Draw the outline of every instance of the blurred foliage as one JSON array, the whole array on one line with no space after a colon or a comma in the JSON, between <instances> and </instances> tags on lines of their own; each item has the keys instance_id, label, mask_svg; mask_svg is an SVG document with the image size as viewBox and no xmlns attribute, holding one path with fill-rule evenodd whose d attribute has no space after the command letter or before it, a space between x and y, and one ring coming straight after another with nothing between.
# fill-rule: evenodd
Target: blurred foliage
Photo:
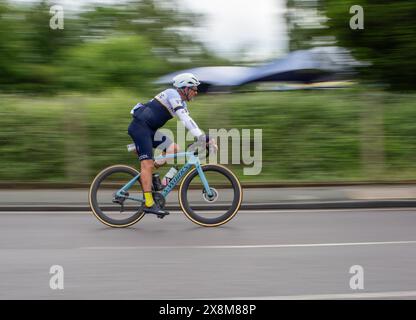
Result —
<instances>
[{"instance_id":1,"label":"blurred foliage","mask_svg":"<svg viewBox=\"0 0 416 320\"><path fill-rule=\"evenodd\" d=\"M132 87L139 89L145 88L152 84L145 79L152 79L155 74L161 74L170 67L163 59L154 57L151 53L151 48L145 39L139 36L126 36L124 37L110 38L100 41L87 43L70 49L66 53L65 63L60 70L65 74L61 74L62 82L67 89L77 90L82 87L85 90L95 90L100 91L104 88L115 87L125 88Z\"/></svg>"},{"instance_id":2,"label":"blurred foliage","mask_svg":"<svg viewBox=\"0 0 416 320\"><path fill-rule=\"evenodd\" d=\"M365 0L358 3L364 8L364 30L350 30L349 25L349 18L353 15L344 16L351 6L355 5L357 1L345 0L341 2L334 0L326 0L326 13L329 17L328 26L330 31L336 35L339 45L350 49L357 59L371 63L368 67L363 69L362 74L366 79L388 84L390 89L399 90L415 90L414 80L416 73L416 26L415 22L416 12L416 2L412 0L378 1Z\"/></svg>"},{"instance_id":3,"label":"blurred foliage","mask_svg":"<svg viewBox=\"0 0 416 320\"><path fill-rule=\"evenodd\" d=\"M191 31L203 17L174 9L176 1L138 0L103 6L96 4L84 7L77 12L65 11L64 30L52 30L49 26L51 2L17 3L0 0L0 180L87 182L103 167L117 163L139 166L135 154L127 153L125 146L131 142L127 132L131 107L139 101L146 101L155 94L151 84L154 79L169 72L197 66L230 64L212 55L201 43L191 37ZM416 116L416 95L392 93L366 87L327 91L299 91L293 92L230 94L197 97L190 107L192 116L203 129L215 128L263 129L263 170L260 176L243 176L242 165L232 165L243 181L352 181L416 179L416 127L413 122ZM360 4L364 9L364 30L351 30L349 7L357 3L349 0L288 0L288 26L291 50L323 45L338 45L350 49L357 59L372 63L361 69L361 77L376 84L386 83L390 89L413 90L416 64L415 2L402 0L392 2L363 0ZM176 132L176 121L170 121L166 127Z\"/></svg>"},{"instance_id":4,"label":"blurred foliage","mask_svg":"<svg viewBox=\"0 0 416 320\"><path fill-rule=\"evenodd\" d=\"M333 44L333 39L321 33L326 27L325 23L327 19L325 15L325 11L323 5L323 0L286 0L286 5L287 9L285 14L288 36L288 43L289 51L308 49L316 46L329 45Z\"/></svg>"},{"instance_id":5,"label":"blurred foliage","mask_svg":"<svg viewBox=\"0 0 416 320\"><path fill-rule=\"evenodd\" d=\"M129 1L117 4L102 6L95 4L80 8L77 12L64 10L64 29L50 29L49 22L52 16L49 11L53 2L43 1L30 4L16 3L0 0L0 92L22 92L52 94L68 90L87 91L103 91L109 88L121 87L138 91L146 88L159 76L175 70L214 63L221 64L225 61L215 57L183 30L195 26L200 16L175 10L174 1L168 5L156 0Z\"/></svg>"},{"instance_id":6,"label":"blurred foliage","mask_svg":"<svg viewBox=\"0 0 416 320\"><path fill-rule=\"evenodd\" d=\"M364 163L362 144L363 138L380 139L360 123L364 110L369 106L378 107L378 100L363 99L368 93L357 89L326 91L317 90L267 93L228 94L213 96L198 96L190 105L190 112L197 123L206 131L211 128L263 129L263 167L260 175L252 176L243 175L243 165L230 165L243 181L267 181L274 182L297 181L361 181L416 180L416 150L414 143L416 136L416 127L413 123L416 116L416 95L374 92L374 96L381 96L385 106L380 109L382 122L382 151L384 164L381 171L371 172L372 163ZM137 167L139 163L135 154L126 152L126 145L132 142L126 131L131 119L129 111L139 101L145 101L152 96L137 97L126 91L114 91L92 96L71 93L50 98L36 98L1 95L0 124L1 132L0 139L0 180L17 181L49 181L88 182L100 170L112 164L123 163ZM176 134L177 121L173 120L165 125Z\"/></svg>"},{"instance_id":7,"label":"blurred foliage","mask_svg":"<svg viewBox=\"0 0 416 320\"><path fill-rule=\"evenodd\" d=\"M370 0L363 0L358 2L353 0L287 0L288 12L287 18L289 25L290 49L297 49L308 48L319 45L337 45L349 49L357 60L368 62L368 66L359 69L361 78L376 84L385 84L387 89L404 91L415 90L414 80L416 73L416 26L414 22L416 15L416 2L412 0L378 1ZM364 29L358 29L354 30L350 28L350 19L355 15L350 13L350 8L354 5L360 5L364 12Z\"/></svg>"}]
</instances>

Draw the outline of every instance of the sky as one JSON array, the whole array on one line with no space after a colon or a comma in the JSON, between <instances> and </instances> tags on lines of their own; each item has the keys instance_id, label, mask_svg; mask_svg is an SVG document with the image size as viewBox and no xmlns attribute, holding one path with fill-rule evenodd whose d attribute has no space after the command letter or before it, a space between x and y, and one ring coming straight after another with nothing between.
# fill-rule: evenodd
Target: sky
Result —
<instances>
[{"instance_id":1,"label":"sky","mask_svg":"<svg viewBox=\"0 0 416 320\"><path fill-rule=\"evenodd\" d=\"M219 54L230 58L241 59L242 52L245 52L246 58L256 60L268 59L285 53L287 49L287 42L286 29L284 17L285 7L285 0L211 0L207 1L201 0L183 0L183 2L191 11L200 12L206 15L207 19L202 32L199 33L200 39L204 41L208 46Z\"/></svg>"},{"instance_id":2,"label":"sky","mask_svg":"<svg viewBox=\"0 0 416 320\"><path fill-rule=\"evenodd\" d=\"M217 54L223 57L235 60L261 61L278 57L287 52L287 42L286 27L284 18L285 6L285 0L178 0L183 9L204 14L206 18L202 23L202 27L196 32L196 36ZM121 1L111 0L54 0L53 2L72 9L88 2L109 4ZM13 2L38 2L35 0L13 0Z\"/></svg>"}]
</instances>

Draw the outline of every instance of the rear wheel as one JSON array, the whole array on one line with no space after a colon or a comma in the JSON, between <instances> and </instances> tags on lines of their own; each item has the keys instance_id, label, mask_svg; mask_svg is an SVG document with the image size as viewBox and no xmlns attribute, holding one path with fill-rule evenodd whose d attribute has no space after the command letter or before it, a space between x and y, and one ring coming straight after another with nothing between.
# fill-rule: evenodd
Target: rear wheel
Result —
<instances>
[{"instance_id":1,"label":"rear wheel","mask_svg":"<svg viewBox=\"0 0 416 320\"><path fill-rule=\"evenodd\" d=\"M107 168L102 171L96 176L91 185L89 193L89 201L91 209L96 218L106 225L118 228L127 227L139 221L144 215L143 208L144 202L130 199L129 197L143 200L144 196L142 188L139 180L128 190L123 194L117 197L116 192L120 190L124 185L139 174L139 171L131 167L123 165L116 165Z\"/></svg>"},{"instance_id":2,"label":"rear wheel","mask_svg":"<svg viewBox=\"0 0 416 320\"><path fill-rule=\"evenodd\" d=\"M180 185L179 192L179 202L182 209L186 216L193 222L202 226L212 227L221 225L231 220L236 214L241 206L242 198L242 190L241 185L237 178L232 171L225 167L218 165L201 165L202 169L211 189L211 195L207 194L198 173L195 168L187 174Z\"/></svg>"}]
</instances>

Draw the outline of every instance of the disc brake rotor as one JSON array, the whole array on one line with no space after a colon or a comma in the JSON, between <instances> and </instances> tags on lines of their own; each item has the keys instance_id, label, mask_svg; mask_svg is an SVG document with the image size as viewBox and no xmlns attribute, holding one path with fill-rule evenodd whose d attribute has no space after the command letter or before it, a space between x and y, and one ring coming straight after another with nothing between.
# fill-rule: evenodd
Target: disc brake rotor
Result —
<instances>
[{"instance_id":1,"label":"disc brake rotor","mask_svg":"<svg viewBox=\"0 0 416 320\"><path fill-rule=\"evenodd\" d=\"M203 197L206 202L215 202L218 198L218 191L214 188L210 188L212 194L210 197L204 188L203 193Z\"/></svg>"}]
</instances>

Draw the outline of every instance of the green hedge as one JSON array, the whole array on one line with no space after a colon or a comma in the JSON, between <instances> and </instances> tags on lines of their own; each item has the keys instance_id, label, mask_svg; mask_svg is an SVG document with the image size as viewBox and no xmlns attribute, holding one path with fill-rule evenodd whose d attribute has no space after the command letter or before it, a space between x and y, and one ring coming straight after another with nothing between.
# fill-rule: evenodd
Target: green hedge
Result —
<instances>
[{"instance_id":1,"label":"green hedge","mask_svg":"<svg viewBox=\"0 0 416 320\"><path fill-rule=\"evenodd\" d=\"M356 89L320 90L265 93L247 93L198 96L190 105L191 115L204 130L211 128L263 129L263 168L260 175L252 176L242 175L243 166L232 165L243 181L268 181L272 182L295 181L347 181L416 179L416 124L416 95L396 95L379 92L366 92ZM32 181L87 182L103 167L118 163L138 166L138 162L132 153L126 153L126 145L131 143L127 130L130 119L130 109L138 101L146 101L149 97L137 97L129 93L119 91L93 96L74 94L44 98L38 97L0 96L0 181ZM167 128L176 129L176 120L168 123Z\"/></svg>"}]
</instances>

